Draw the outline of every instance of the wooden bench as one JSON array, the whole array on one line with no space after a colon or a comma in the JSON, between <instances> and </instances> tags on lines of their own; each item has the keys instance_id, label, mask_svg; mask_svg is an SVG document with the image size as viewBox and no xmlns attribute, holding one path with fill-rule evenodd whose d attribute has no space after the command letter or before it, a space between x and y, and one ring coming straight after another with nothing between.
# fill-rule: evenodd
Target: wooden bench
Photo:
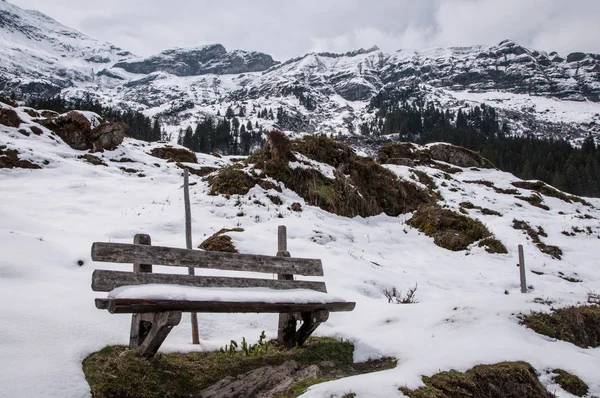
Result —
<instances>
[{"instance_id":1,"label":"wooden bench","mask_svg":"<svg viewBox=\"0 0 600 398\"><path fill-rule=\"evenodd\" d=\"M133 264L133 272L95 270L92 277L92 287L93 291L108 292L120 287L147 284L176 285L212 288L268 288L277 291L292 289L308 289L326 293L326 285L323 281L294 280L294 275L311 276L324 276L321 260L314 259L292 258L287 250L285 226L279 226L277 256L271 256L200 251L166 247L152 246L150 236L142 234L135 235L134 244L106 243L97 242L92 245L92 261ZM150 357L154 355L173 327L179 324L182 312L204 313L279 313L278 340L290 347L303 344L319 325L327 320L331 311L352 311L356 304L352 302L301 303L294 302L250 301L221 301L114 298L97 298L96 307L114 313L133 313L130 337L130 348L139 350L142 355ZM263 279L253 278L152 273L152 264L156 265L277 274L277 279ZM296 331L298 320L302 321L301 327Z\"/></svg>"}]
</instances>

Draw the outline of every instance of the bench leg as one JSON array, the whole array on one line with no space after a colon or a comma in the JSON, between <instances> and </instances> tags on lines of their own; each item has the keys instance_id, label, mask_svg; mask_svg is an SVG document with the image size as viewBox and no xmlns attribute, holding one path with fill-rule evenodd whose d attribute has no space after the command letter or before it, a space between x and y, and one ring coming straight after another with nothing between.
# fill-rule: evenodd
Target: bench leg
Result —
<instances>
[{"instance_id":1,"label":"bench leg","mask_svg":"<svg viewBox=\"0 0 600 398\"><path fill-rule=\"evenodd\" d=\"M297 314L293 313L280 313L279 316L278 337L278 341L287 347L291 348L295 347L296 343Z\"/></svg>"},{"instance_id":2,"label":"bench leg","mask_svg":"<svg viewBox=\"0 0 600 398\"><path fill-rule=\"evenodd\" d=\"M319 325L327 320L329 316L329 312L325 310L313 312L305 312L301 314L303 321L302 325L297 332L295 337L296 343L301 347L304 343L316 329Z\"/></svg>"},{"instance_id":3,"label":"bench leg","mask_svg":"<svg viewBox=\"0 0 600 398\"><path fill-rule=\"evenodd\" d=\"M133 314L130 341L130 348L138 350L145 357L153 357L170 332L172 328L180 323L182 312L164 312L161 313Z\"/></svg>"}]
</instances>

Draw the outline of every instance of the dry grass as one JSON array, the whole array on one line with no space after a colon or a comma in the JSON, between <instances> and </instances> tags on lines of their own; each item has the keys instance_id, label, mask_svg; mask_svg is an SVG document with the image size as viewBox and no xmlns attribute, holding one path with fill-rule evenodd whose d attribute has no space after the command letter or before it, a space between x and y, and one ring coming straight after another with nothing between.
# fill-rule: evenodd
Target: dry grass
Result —
<instances>
[{"instance_id":1,"label":"dry grass","mask_svg":"<svg viewBox=\"0 0 600 398\"><path fill-rule=\"evenodd\" d=\"M560 369L556 369L552 371L557 375L553 377L554 382L560 385L562 389L576 396L582 397L586 395L589 389L588 385L584 382L578 377L564 370Z\"/></svg>"},{"instance_id":2,"label":"dry grass","mask_svg":"<svg viewBox=\"0 0 600 398\"><path fill-rule=\"evenodd\" d=\"M541 252L547 254L556 259L560 260L562 257L562 250L556 246L548 245L541 241L540 236L547 237L547 235L542 227L538 226L536 230L531 227L527 222L515 219L513 219L513 228L519 230L524 230L529 236L536 245Z\"/></svg>"},{"instance_id":3,"label":"dry grass","mask_svg":"<svg viewBox=\"0 0 600 398\"><path fill-rule=\"evenodd\" d=\"M238 251L233 244L230 236L225 235L226 233L233 232L244 232L244 229L240 228L235 228L231 229L222 229L208 238L199 245L199 248L208 251L226 252L233 253L238 253Z\"/></svg>"},{"instance_id":4,"label":"dry grass","mask_svg":"<svg viewBox=\"0 0 600 398\"><path fill-rule=\"evenodd\" d=\"M186 149L179 148L175 148L166 146L166 147L153 148L149 154L153 156L161 159L165 159L172 162L197 163L197 159L196 154Z\"/></svg>"},{"instance_id":5,"label":"dry grass","mask_svg":"<svg viewBox=\"0 0 600 398\"><path fill-rule=\"evenodd\" d=\"M519 181L515 182L512 182L512 185L518 188L532 190L541 194L551 197L557 198L564 201L568 203L574 202L578 202L583 204L587 206L591 206L591 204L583 199L579 197L573 195L569 195L562 192L555 188L548 185L541 181Z\"/></svg>"}]
</instances>

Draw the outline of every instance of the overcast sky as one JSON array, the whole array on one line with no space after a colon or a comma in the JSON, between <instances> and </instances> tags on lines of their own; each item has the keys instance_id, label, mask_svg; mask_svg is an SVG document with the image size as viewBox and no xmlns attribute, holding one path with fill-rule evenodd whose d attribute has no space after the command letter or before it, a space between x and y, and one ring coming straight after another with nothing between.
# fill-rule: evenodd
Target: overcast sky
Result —
<instances>
[{"instance_id":1,"label":"overcast sky","mask_svg":"<svg viewBox=\"0 0 600 398\"><path fill-rule=\"evenodd\" d=\"M402 48L420 49L441 46L463 46L477 44L490 44L509 38L525 46L545 51L557 51L564 55L576 51L600 53L600 0L299 0L222 0L218 1L198 0L7 0L20 7L39 10L68 26L141 55L149 55L171 47L186 47L212 43L221 43L228 49L258 50L269 54L280 61L314 51L342 52L377 45L384 51L395 51Z\"/></svg>"}]
</instances>

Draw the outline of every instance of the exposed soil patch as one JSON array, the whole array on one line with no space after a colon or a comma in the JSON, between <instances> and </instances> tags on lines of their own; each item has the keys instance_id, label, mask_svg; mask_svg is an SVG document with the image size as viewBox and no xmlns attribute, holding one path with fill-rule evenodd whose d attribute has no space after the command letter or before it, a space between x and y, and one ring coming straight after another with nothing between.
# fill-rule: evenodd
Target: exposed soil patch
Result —
<instances>
[{"instance_id":1,"label":"exposed soil patch","mask_svg":"<svg viewBox=\"0 0 600 398\"><path fill-rule=\"evenodd\" d=\"M166 147L153 148L150 153L150 155L158 158L167 160L170 162L195 163L197 163L197 159L196 154L186 149L169 147L170 146L164 146Z\"/></svg>"},{"instance_id":2,"label":"exposed soil patch","mask_svg":"<svg viewBox=\"0 0 600 398\"><path fill-rule=\"evenodd\" d=\"M421 207L406 223L433 238L435 244L446 249L454 251L465 250L470 245L479 240L492 236L491 232L479 221L465 216L448 209L444 209L437 205L427 205Z\"/></svg>"},{"instance_id":3,"label":"exposed soil patch","mask_svg":"<svg viewBox=\"0 0 600 398\"><path fill-rule=\"evenodd\" d=\"M233 244L230 236L226 235L226 233L233 232L244 232L244 229L240 228L235 228L233 229L222 229L208 238L204 241L198 246L201 249L208 251L226 252L233 253L238 253L238 251Z\"/></svg>"},{"instance_id":4,"label":"exposed soil patch","mask_svg":"<svg viewBox=\"0 0 600 398\"><path fill-rule=\"evenodd\" d=\"M547 205L543 204L543 199L541 195L537 194L533 194L530 196L515 196L515 198L525 201L536 207L540 208L544 210L550 210L550 209Z\"/></svg>"},{"instance_id":5,"label":"exposed soil patch","mask_svg":"<svg viewBox=\"0 0 600 398\"><path fill-rule=\"evenodd\" d=\"M204 177L218 170L218 168L205 166L197 168L187 166L181 163L176 163L176 166L182 169L186 169L188 170L190 174L196 175L202 177Z\"/></svg>"},{"instance_id":6,"label":"exposed soil patch","mask_svg":"<svg viewBox=\"0 0 600 398\"><path fill-rule=\"evenodd\" d=\"M35 169L40 169L40 166L29 161L19 159L19 152L16 150L9 149L4 145L0 145L0 169L4 168L8 168L10 169L14 168Z\"/></svg>"},{"instance_id":7,"label":"exposed soil patch","mask_svg":"<svg viewBox=\"0 0 600 398\"><path fill-rule=\"evenodd\" d=\"M572 343L582 348L594 347L600 347L600 307L591 305L589 306L575 306L553 310L551 314L545 313L533 313L521 316L521 323L531 329L538 333L554 338Z\"/></svg>"},{"instance_id":8,"label":"exposed soil patch","mask_svg":"<svg viewBox=\"0 0 600 398\"><path fill-rule=\"evenodd\" d=\"M486 208L472 204L472 202L466 201L467 202L462 202L458 205L463 209L474 209L479 210L482 214L487 215L502 216L502 214L494 210Z\"/></svg>"},{"instance_id":9,"label":"exposed soil patch","mask_svg":"<svg viewBox=\"0 0 600 398\"><path fill-rule=\"evenodd\" d=\"M430 377L423 376L423 382L425 386L415 390L410 390L401 386L400 390L406 395L412 398L457 398L461 397L484 398L553 398L552 394L546 390L539 380L534 368L526 362L503 362L492 365L478 365L463 373L453 370L438 373Z\"/></svg>"}]
</instances>

